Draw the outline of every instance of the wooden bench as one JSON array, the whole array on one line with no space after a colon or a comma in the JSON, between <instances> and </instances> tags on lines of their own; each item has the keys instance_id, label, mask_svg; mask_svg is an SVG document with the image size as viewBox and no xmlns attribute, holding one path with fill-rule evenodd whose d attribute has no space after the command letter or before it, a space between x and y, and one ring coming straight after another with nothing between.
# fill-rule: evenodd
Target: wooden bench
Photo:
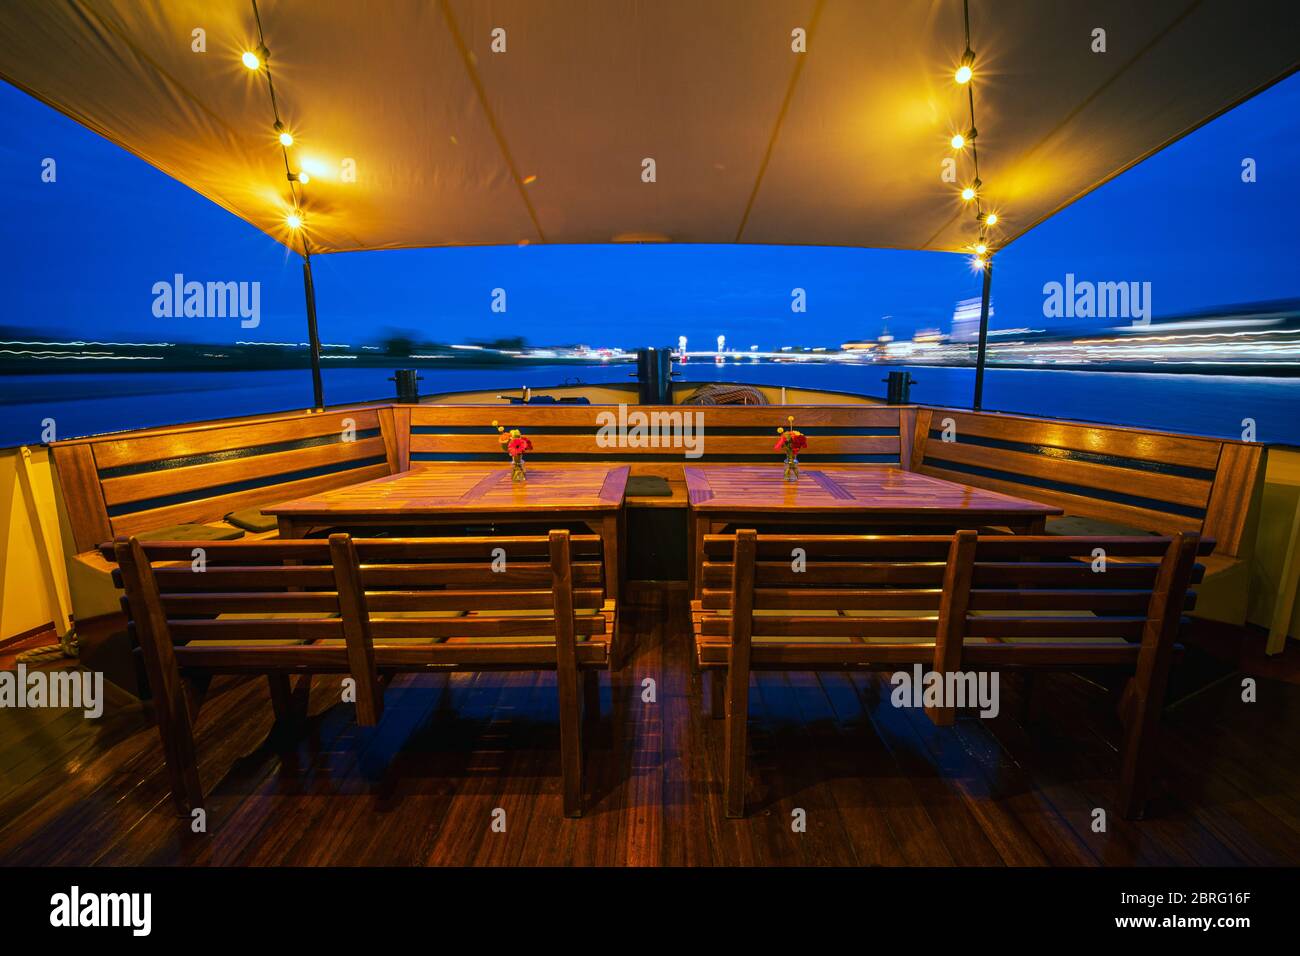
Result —
<instances>
[{"instance_id":1,"label":"wooden bench","mask_svg":"<svg viewBox=\"0 0 1300 956\"><path fill-rule=\"evenodd\" d=\"M1260 444L1121 427L952 409L919 409L916 416L913 468L920 473L1060 506L1067 512L1063 518L1048 518L1047 532L1071 534L1198 533L1217 542L1214 553L1204 559L1207 579L1199 594L1198 615L1239 624L1244 623L1249 591L1249 559L1254 540L1266 462L1266 448Z\"/></svg>"},{"instance_id":2,"label":"wooden bench","mask_svg":"<svg viewBox=\"0 0 1300 956\"><path fill-rule=\"evenodd\" d=\"M914 410L910 407L857 405L823 406L565 406L554 405L474 406L415 405L396 408L397 422L409 424L409 463L503 461L493 419L510 428L519 428L534 441L535 450L526 457L531 462L597 461L630 463L632 477L653 476L665 478L672 494L661 497L628 497L628 506L648 508L686 508L687 499L682 466L704 462L727 463L780 462L781 455L773 450L777 427L788 427L787 416L794 416L796 428L808 434L812 447L800 458L806 462L909 466ZM693 437L701 437L698 456L690 458L683 444L661 442L662 429L683 428L687 420L688 415ZM610 446L600 436L600 429L612 423L625 423L630 442ZM656 428L644 431L644 444L634 429L641 419Z\"/></svg>"},{"instance_id":3,"label":"wooden bench","mask_svg":"<svg viewBox=\"0 0 1300 956\"><path fill-rule=\"evenodd\" d=\"M315 413L298 413L114 434L55 443L50 447L74 554L68 569L75 613L79 621L115 613L119 595L109 582L111 568L98 552L99 545L120 535L138 535L182 524L207 525L233 533L235 529L222 521L225 515L390 474L396 469L397 449L391 409L371 407Z\"/></svg>"},{"instance_id":4,"label":"wooden bench","mask_svg":"<svg viewBox=\"0 0 1300 956\"><path fill-rule=\"evenodd\" d=\"M1197 614L1236 623L1244 620L1249 592L1248 565L1264 471L1264 448L1257 444L1020 416L908 406L624 406L395 404L310 414L293 414L105 436L55 444L53 453L77 557L69 567L77 619L110 612L117 606L104 562L91 549L112 536L154 530L180 522L217 523L229 511L271 504L401 471L423 462L504 462L491 421L523 429L536 443L529 461L617 461L630 463L632 478L662 477L670 494L627 497L632 536L656 543L637 551L653 571L677 573L688 498L681 468L694 463L774 463L775 430L791 416L811 440L804 463L897 467L1061 506L1067 511L1066 524L1049 520L1048 532L1109 533L1196 531L1219 542L1206 561L1207 578ZM684 417L704 428L699 458L635 429L639 422L671 428ZM610 445L599 434L609 424L626 427L632 440Z\"/></svg>"},{"instance_id":5,"label":"wooden bench","mask_svg":"<svg viewBox=\"0 0 1300 956\"><path fill-rule=\"evenodd\" d=\"M1118 802L1125 817L1141 816L1157 743L1156 732L1183 611L1193 606L1188 588L1203 572L1195 557L1214 546L1188 531L1165 537L980 536L973 530L938 536L822 536L760 535L743 529L736 534L706 536L702 598L692 603L697 664L712 673L713 713L725 699L726 743L724 798L727 816L744 815L749 677L753 670L898 669L900 665L921 665L940 674L972 679L971 669L1112 667L1131 672L1123 707L1126 726ZM936 725L950 725L955 719L954 701L950 698L927 709ZM1094 571L1094 548L1121 560ZM806 567L797 566L795 549L802 549Z\"/></svg>"},{"instance_id":6,"label":"wooden bench","mask_svg":"<svg viewBox=\"0 0 1300 956\"><path fill-rule=\"evenodd\" d=\"M395 673L429 671L554 670L557 674L565 815L581 815L580 671L585 673L583 696L590 716L598 711L597 670L610 666L617 605L603 596L605 561L598 536L552 531L549 536L476 538L356 539L338 533L327 540L148 542L122 536L102 550L120 566L114 571L148 674L174 798L182 814L203 803L192 729L213 674L265 674L278 721L304 717L312 674L348 674L355 682L356 718L361 725L376 725L383 712L383 688ZM505 566L494 566L494 549L505 549Z\"/></svg>"}]
</instances>

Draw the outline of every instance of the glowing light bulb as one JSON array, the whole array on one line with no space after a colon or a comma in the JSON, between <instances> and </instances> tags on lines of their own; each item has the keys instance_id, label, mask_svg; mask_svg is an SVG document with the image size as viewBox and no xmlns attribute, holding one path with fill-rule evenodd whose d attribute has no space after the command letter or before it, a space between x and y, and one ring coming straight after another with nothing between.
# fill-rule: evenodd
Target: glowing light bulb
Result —
<instances>
[{"instance_id":1,"label":"glowing light bulb","mask_svg":"<svg viewBox=\"0 0 1300 956\"><path fill-rule=\"evenodd\" d=\"M310 182L310 176L307 172L303 171L298 174L298 181L303 184L306 184Z\"/></svg>"},{"instance_id":2,"label":"glowing light bulb","mask_svg":"<svg viewBox=\"0 0 1300 956\"><path fill-rule=\"evenodd\" d=\"M282 146L288 147L293 145L294 139L291 133L287 131L283 131L279 133L279 141Z\"/></svg>"},{"instance_id":3,"label":"glowing light bulb","mask_svg":"<svg viewBox=\"0 0 1300 956\"><path fill-rule=\"evenodd\" d=\"M989 226L996 225L999 220L999 218L996 213L991 212L987 214L985 221Z\"/></svg>"},{"instance_id":4,"label":"glowing light bulb","mask_svg":"<svg viewBox=\"0 0 1300 956\"><path fill-rule=\"evenodd\" d=\"M302 227L302 219L300 214L295 212L288 215L285 220L290 229L296 230Z\"/></svg>"},{"instance_id":5,"label":"glowing light bulb","mask_svg":"<svg viewBox=\"0 0 1300 956\"><path fill-rule=\"evenodd\" d=\"M965 187L961 193L961 197L963 200L968 202L975 198L975 190L971 187Z\"/></svg>"},{"instance_id":6,"label":"glowing light bulb","mask_svg":"<svg viewBox=\"0 0 1300 956\"><path fill-rule=\"evenodd\" d=\"M966 143L965 137L961 134L954 134L950 142L953 149L962 149Z\"/></svg>"},{"instance_id":7,"label":"glowing light bulb","mask_svg":"<svg viewBox=\"0 0 1300 956\"><path fill-rule=\"evenodd\" d=\"M982 257L987 253L988 249L987 245L980 241L974 248L977 256Z\"/></svg>"},{"instance_id":8,"label":"glowing light bulb","mask_svg":"<svg viewBox=\"0 0 1300 956\"><path fill-rule=\"evenodd\" d=\"M955 74L955 79L958 84L965 84L970 81L973 75L973 68L974 56L973 51L967 48L964 52L960 61L960 65Z\"/></svg>"},{"instance_id":9,"label":"glowing light bulb","mask_svg":"<svg viewBox=\"0 0 1300 956\"><path fill-rule=\"evenodd\" d=\"M972 257L971 262L972 269L976 271L983 271L986 267L987 263L984 258L976 256L977 257Z\"/></svg>"},{"instance_id":10,"label":"glowing light bulb","mask_svg":"<svg viewBox=\"0 0 1300 956\"><path fill-rule=\"evenodd\" d=\"M261 66L261 60L258 55L250 51L246 51L242 55L241 59L244 66L251 70L258 70Z\"/></svg>"}]
</instances>

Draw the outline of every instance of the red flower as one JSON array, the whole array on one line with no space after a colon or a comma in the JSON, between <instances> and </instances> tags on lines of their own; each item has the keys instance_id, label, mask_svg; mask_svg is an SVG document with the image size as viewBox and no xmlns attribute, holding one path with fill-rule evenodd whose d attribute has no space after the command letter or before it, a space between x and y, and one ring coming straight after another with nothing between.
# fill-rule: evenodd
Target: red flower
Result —
<instances>
[{"instance_id":1,"label":"red flower","mask_svg":"<svg viewBox=\"0 0 1300 956\"><path fill-rule=\"evenodd\" d=\"M532 441L523 435L510 440L507 445L507 450L512 457L517 457L533 449Z\"/></svg>"},{"instance_id":2,"label":"red flower","mask_svg":"<svg viewBox=\"0 0 1300 956\"><path fill-rule=\"evenodd\" d=\"M787 451L787 447L796 454L803 449L807 447L807 439L803 434L792 430L781 435L774 447L774 451L783 452Z\"/></svg>"}]
</instances>

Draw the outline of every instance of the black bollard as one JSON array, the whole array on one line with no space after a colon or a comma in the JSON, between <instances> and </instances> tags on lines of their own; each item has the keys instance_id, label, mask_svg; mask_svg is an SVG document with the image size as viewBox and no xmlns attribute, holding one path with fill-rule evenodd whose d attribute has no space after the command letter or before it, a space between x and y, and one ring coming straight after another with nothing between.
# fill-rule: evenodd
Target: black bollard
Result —
<instances>
[{"instance_id":1,"label":"black bollard","mask_svg":"<svg viewBox=\"0 0 1300 956\"><path fill-rule=\"evenodd\" d=\"M637 350L637 372L639 403L643 405L672 405L672 354L669 348L643 348Z\"/></svg>"},{"instance_id":2,"label":"black bollard","mask_svg":"<svg viewBox=\"0 0 1300 956\"><path fill-rule=\"evenodd\" d=\"M886 403L890 405L901 405L910 404L910 386L916 382L907 371L889 371L887 379L881 381L887 382L887 390Z\"/></svg>"},{"instance_id":3,"label":"black bollard","mask_svg":"<svg viewBox=\"0 0 1300 956\"><path fill-rule=\"evenodd\" d=\"M419 396L418 381L422 380L416 369L395 369L395 376L388 380L396 382L397 399L400 404L419 404Z\"/></svg>"}]
</instances>

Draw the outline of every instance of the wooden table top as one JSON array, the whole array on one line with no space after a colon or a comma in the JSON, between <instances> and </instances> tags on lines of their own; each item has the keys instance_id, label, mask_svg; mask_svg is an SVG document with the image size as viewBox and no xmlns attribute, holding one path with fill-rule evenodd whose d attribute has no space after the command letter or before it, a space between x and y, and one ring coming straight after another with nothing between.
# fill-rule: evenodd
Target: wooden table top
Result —
<instances>
[{"instance_id":1,"label":"wooden table top","mask_svg":"<svg viewBox=\"0 0 1300 956\"><path fill-rule=\"evenodd\" d=\"M414 465L410 471L263 508L263 512L279 516L314 515L425 515L459 512L492 513L566 511L612 511L622 504L629 467L594 464L528 466L526 482L511 482L509 461L501 465L428 464Z\"/></svg>"},{"instance_id":2,"label":"wooden table top","mask_svg":"<svg viewBox=\"0 0 1300 956\"><path fill-rule=\"evenodd\" d=\"M798 483L785 482L781 460L769 465L741 466L688 466L683 469L691 508L704 511L771 512L838 512L942 514L978 513L1021 516L1062 514L1061 508L889 467L801 467Z\"/></svg>"}]
</instances>

